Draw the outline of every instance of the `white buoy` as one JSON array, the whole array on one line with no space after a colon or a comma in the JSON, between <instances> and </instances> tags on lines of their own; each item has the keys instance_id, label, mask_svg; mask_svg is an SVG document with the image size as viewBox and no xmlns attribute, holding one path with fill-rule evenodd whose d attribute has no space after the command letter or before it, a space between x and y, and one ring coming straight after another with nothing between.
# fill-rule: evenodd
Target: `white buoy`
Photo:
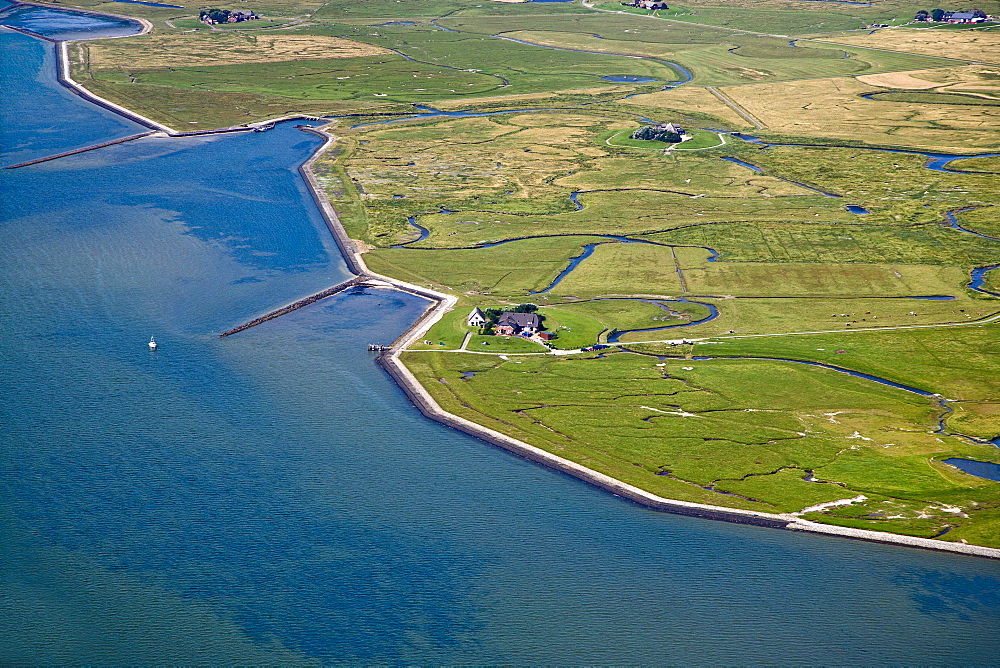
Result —
<instances>
[{"instance_id":1,"label":"white buoy","mask_svg":"<svg viewBox=\"0 0 1000 668\"><path fill-rule=\"evenodd\" d=\"M157 346L157 344L155 341L153 336L152 335L148 344L150 350L156 350Z\"/></svg>"}]
</instances>

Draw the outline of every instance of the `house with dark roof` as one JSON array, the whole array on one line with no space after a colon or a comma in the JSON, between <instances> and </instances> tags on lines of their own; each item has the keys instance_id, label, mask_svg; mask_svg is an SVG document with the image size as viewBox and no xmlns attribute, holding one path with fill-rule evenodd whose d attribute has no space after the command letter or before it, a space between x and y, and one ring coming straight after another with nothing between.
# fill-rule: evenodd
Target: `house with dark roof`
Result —
<instances>
[{"instance_id":1,"label":"house with dark roof","mask_svg":"<svg viewBox=\"0 0 1000 668\"><path fill-rule=\"evenodd\" d=\"M518 335L527 337L535 334L540 330L541 320L537 314L529 313L503 312L500 316L494 330L497 335L506 336Z\"/></svg>"}]
</instances>

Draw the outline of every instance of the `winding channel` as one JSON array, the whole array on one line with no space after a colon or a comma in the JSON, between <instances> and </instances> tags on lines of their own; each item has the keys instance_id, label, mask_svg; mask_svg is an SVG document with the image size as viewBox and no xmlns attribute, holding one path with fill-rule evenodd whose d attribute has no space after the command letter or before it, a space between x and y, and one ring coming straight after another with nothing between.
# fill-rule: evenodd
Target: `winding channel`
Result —
<instances>
[{"instance_id":1,"label":"winding channel","mask_svg":"<svg viewBox=\"0 0 1000 668\"><path fill-rule=\"evenodd\" d=\"M691 360L702 361L731 359L765 361L780 361L822 368L834 371L880 384L931 399L936 400L942 412L937 421L937 426L933 433L956 437L978 445L991 445L1000 447L1000 438L989 440L976 438L961 433L948 430L945 424L947 417L955 411L948 405L954 401L945 398L938 394L912 386L900 383L878 376L827 363L792 358L778 357L748 356L692 356Z\"/></svg>"},{"instance_id":2,"label":"winding channel","mask_svg":"<svg viewBox=\"0 0 1000 668\"><path fill-rule=\"evenodd\" d=\"M720 254L716 249L704 246L678 245L633 238L621 235L574 233L527 236L468 246L442 248L416 247L411 245L425 240L432 233L429 229L417 223L417 216L407 217L407 223L420 233L418 238L390 248L427 251L488 249L509 243L534 239L568 237L597 237L609 240L584 245L580 254L570 259L569 263L546 288L536 291L530 291L531 295L548 293L562 281L586 259L592 255L596 247L608 243L636 243L660 246L671 248L701 248L709 253L708 262L716 262ZM999 263L971 269L969 282L967 288L985 295L1000 297L1000 293L984 288L989 272L1000 268ZM945 213L949 227L959 232L986 239L1000 241L1000 238L982 234L963 227L957 221L956 214L974 209L973 206ZM947 295L925 295L893 297L903 299L940 300L955 299ZM575 191L569 196L577 211L583 210L585 205L578 199L582 191ZM760 168L734 158L722 158L742 165L759 172ZM707 320L701 321L652 329L664 329L701 324ZM453 214L459 211L440 209L436 214ZM868 213L865 209L860 213ZM678 274L682 276L678 267ZM619 335L627 333L623 331Z\"/></svg>"},{"instance_id":3,"label":"winding channel","mask_svg":"<svg viewBox=\"0 0 1000 668\"><path fill-rule=\"evenodd\" d=\"M839 144L812 144L768 142L758 137L739 132L731 132L730 135L746 142L764 147L776 146L783 147L824 148L839 148L925 156L928 160L923 167L933 171L962 174L988 174L992 172L983 172L948 168L949 163L967 159L1000 157L1000 153L958 154L924 151L913 149L899 149L879 147L859 146ZM746 162L743 166L749 166Z\"/></svg>"}]
</instances>

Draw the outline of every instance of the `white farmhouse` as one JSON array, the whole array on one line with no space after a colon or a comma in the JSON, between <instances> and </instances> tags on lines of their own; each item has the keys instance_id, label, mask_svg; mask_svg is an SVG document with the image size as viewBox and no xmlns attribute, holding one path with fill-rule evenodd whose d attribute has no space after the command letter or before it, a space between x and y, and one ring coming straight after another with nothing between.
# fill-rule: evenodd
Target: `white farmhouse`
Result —
<instances>
[{"instance_id":1,"label":"white farmhouse","mask_svg":"<svg viewBox=\"0 0 1000 668\"><path fill-rule=\"evenodd\" d=\"M467 319L467 323L469 327L483 327L487 322L485 315L479 307L477 307L472 310Z\"/></svg>"}]
</instances>

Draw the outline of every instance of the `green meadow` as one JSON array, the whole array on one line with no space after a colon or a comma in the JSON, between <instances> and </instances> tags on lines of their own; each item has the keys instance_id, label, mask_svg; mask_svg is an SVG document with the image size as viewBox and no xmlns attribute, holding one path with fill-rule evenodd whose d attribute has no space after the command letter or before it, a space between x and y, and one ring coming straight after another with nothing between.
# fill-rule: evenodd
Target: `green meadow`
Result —
<instances>
[{"instance_id":1,"label":"green meadow","mask_svg":"<svg viewBox=\"0 0 1000 668\"><path fill-rule=\"evenodd\" d=\"M797 512L820 503L864 495L866 502L851 513L811 513L810 518L929 537L949 528L948 540L958 540L970 529L988 544L1000 544L1000 535L979 525L980 516L1000 505L994 484L956 471L940 461L952 456L999 460L994 446L976 444L933 431L941 410L935 400L829 370L811 368L789 362L733 359L689 360L667 350L660 356L618 352L602 357L498 357L427 352L409 352L403 358L445 409L666 497L771 512Z\"/></svg>"}]
</instances>

